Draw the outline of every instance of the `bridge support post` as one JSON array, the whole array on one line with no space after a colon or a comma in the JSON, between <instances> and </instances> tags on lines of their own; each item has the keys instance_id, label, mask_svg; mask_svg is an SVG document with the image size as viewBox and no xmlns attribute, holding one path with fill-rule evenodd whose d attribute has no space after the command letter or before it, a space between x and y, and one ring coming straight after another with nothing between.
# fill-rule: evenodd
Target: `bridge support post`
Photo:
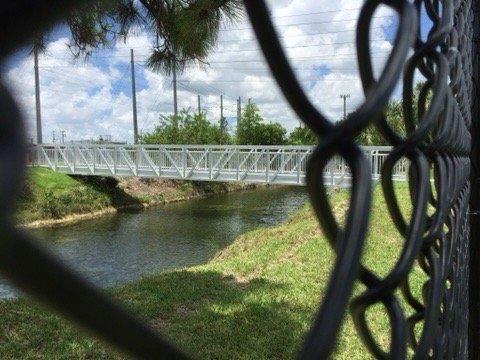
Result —
<instances>
[{"instance_id":1,"label":"bridge support post","mask_svg":"<svg viewBox=\"0 0 480 360\"><path fill-rule=\"evenodd\" d=\"M372 173L372 178L376 175L373 166L373 159L372 152L371 150L367 150L365 153L370 164L370 170Z\"/></svg>"},{"instance_id":2,"label":"bridge support post","mask_svg":"<svg viewBox=\"0 0 480 360\"><path fill-rule=\"evenodd\" d=\"M116 176L117 172L117 160L118 162L117 148L115 145L113 148L113 165L114 173Z\"/></svg>"},{"instance_id":3,"label":"bridge support post","mask_svg":"<svg viewBox=\"0 0 480 360\"><path fill-rule=\"evenodd\" d=\"M267 154L266 152L267 157L266 166L266 181L267 183L269 182L269 178L270 162L270 151L271 150L267 149Z\"/></svg>"},{"instance_id":4,"label":"bridge support post","mask_svg":"<svg viewBox=\"0 0 480 360\"><path fill-rule=\"evenodd\" d=\"M139 167L140 159L141 152L139 147L136 148L135 157L135 165L136 175L138 176Z\"/></svg>"},{"instance_id":5,"label":"bridge support post","mask_svg":"<svg viewBox=\"0 0 480 360\"><path fill-rule=\"evenodd\" d=\"M212 160L212 153L210 148L206 151L208 151L207 155L208 161L209 175L209 179L212 179L212 165L213 167Z\"/></svg>"},{"instance_id":6,"label":"bridge support post","mask_svg":"<svg viewBox=\"0 0 480 360\"><path fill-rule=\"evenodd\" d=\"M54 170L57 171L58 159L58 147L56 146L54 146Z\"/></svg>"},{"instance_id":7,"label":"bridge support post","mask_svg":"<svg viewBox=\"0 0 480 360\"><path fill-rule=\"evenodd\" d=\"M336 162L336 157L333 157L330 161L330 185L333 186L334 186L335 183L334 178L334 173Z\"/></svg>"},{"instance_id":8,"label":"bridge support post","mask_svg":"<svg viewBox=\"0 0 480 360\"><path fill-rule=\"evenodd\" d=\"M236 178L238 182L240 178L240 176L239 178L240 166L240 149L237 147L235 151L236 151L236 160L237 158L236 165Z\"/></svg>"},{"instance_id":9,"label":"bridge support post","mask_svg":"<svg viewBox=\"0 0 480 360\"><path fill-rule=\"evenodd\" d=\"M182 153L183 171L183 178L186 178L187 159L187 155L186 151L187 151L185 147L182 148Z\"/></svg>"},{"instance_id":10,"label":"bridge support post","mask_svg":"<svg viewBox=\"0 0 480 360\"><path fill-rule=\"evenodd\" d=\"M76 170L76 166L77 158L75 148L74 146L71 150L73 167L73 171L75 174Z\"/></svg>"},{"instance_id":11,"label":"bridge support post","mask_svg":"<svg viewBox=\"0 0 480 360\"><path fill-rule=\"evenodd\" d=\"M296 156L297 174L297 183L300 184L300 180L301 164L301 153L298 151L297 150Z\"/></svg>"}]
</instances>

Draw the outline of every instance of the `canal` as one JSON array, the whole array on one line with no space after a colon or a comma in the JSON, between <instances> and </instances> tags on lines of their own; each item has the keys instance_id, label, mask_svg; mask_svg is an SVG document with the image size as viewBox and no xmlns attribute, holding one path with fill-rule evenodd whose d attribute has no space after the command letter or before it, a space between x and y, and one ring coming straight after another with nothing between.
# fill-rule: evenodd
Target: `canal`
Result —
<instances>
[{"instance_id":1,"label":"canal","mask_svg":"<svg viewBox=\"0 0 480 360\"><path fill-rule=\"evenodd\" d=\"M286 219L289 214L303 205L308 200L304 187L273 187L221 195L150 208L144 211L133 213L120 213L63 227L38 229L33 232L45 246L96 284L105 287L132 281L146 274L205 263L216 253L227 246L239 235L256 227L276 225ZM0 280L0 298L11 297L16 294L4 280Z\"/></svg>"}]
</instances>

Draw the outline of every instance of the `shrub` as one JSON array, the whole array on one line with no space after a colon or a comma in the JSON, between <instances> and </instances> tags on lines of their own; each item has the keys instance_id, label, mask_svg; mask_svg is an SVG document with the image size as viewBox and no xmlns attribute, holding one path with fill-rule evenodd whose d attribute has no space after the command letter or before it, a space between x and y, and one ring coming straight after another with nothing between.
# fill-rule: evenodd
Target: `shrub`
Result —
<instances>
[{"instance_id":1,"label":"shrub","mask_svg":"<svg viewBox=\"0 0 480 360\"><path fill-rule=\"evenodd\" d=\"M304 126L305 127L297 127L291 132L288 140L289 144L294 145L311 145L316 144L318 139L315 135L308 127Z\"/></svg>"},{"instance_id":2,"label":"shrub","mask_svg":"<svg viewBox=\"0 0 480 360\"><path fill-rule=\"evenodd\" d=\"M286 143L286 129L282 127L279 123L265 123L260 114L259 109L254 103L251 103L246 106L241 118L237 126L237 143L244 145L281 145Z\"/></svg>"},{"instance_id":3,"label":"shrub","mask_svg":"<svg viewBox=\"0 0 480 360\"><path fill-rule=\"evenodd\" d=\"M54 195L52 190L46 190L41 193L39 200L39 211L42 217L49 218L60 218L62 214L58 199Z\"/></svg>"},{"instance_id":4,"label":"shrub","mask_svg":"<svg viewBox=\"0 0 480 360\"><path fill-rule=\"evenodd\" d=\"M160 123L151 133L147 133L141 136L140 142L146 144L227 144L231 143L230 137L226 131L226 124L224 120L219 127L209 121L204 113L196 114L192 114L187 110L183 109L177 116L173 115L166 116L161 114Z\"/></svg>"}]
</instances>

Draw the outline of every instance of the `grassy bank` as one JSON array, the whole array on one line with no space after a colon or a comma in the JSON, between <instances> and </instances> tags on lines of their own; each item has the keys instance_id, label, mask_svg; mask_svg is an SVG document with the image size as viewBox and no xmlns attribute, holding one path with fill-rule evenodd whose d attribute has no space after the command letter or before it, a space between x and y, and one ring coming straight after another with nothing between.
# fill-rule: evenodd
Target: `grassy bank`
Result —
<instances>
[{"instance_id":1,"label":"grassy bank","mask_svg":"<svg viewBox=\"0 0 480 360\"><path fill-rule=\"evenodd\" d=\"M214 183L132 178L120 179L85 176L81 177L73 177L43 168L30 168L27 172L26 181L20 201L19 207L18 218L21 223L26 224L38 221L43 221L48 224L50 220L56 220L68 217L74 220L76 215L92 213L108 209L112 211L119 210L127 207L141 208L147 205L168 203L216 193L220 193L242 189L245 185L234 183Z\"/></svg>"},{"instance_id":2,"label":"grassy bank","mask_svg":"<svg viewBox=\"0 0 480 360\"><path fill-rule=\"evenodd\" d=\"M243 235L206 265L151 276L129 285L111 290L111 294L137 315L143 318L188 353L198 358L225 359L286 359L294 356L312 319L320 297L326 286L333 261L333 255L308 206L279 226L254 230ZM41 309L28 300L0 301L0 358L79 358L119 358L120 356L57 317ZM387 210L377 187L374 196L373 215L365 253L362 261L381 275L385 275L395 262L402 244L400 237L386 215ZM338 342L335 358L346 359L370 359L357 337L351 321L347 319ZM373 307L367 314L380 345L388 346L389 327L387 317L380 307ZM331 196L336 216L341 220L347 204L347 193L337 192ZM397 189L402 208L408 211L406 186L400 184ZM415 294L419 294L421 277L418 272L413 274L412 288ZM359 284L355 292L363 290Z\"/></svg>"}]
</instances>

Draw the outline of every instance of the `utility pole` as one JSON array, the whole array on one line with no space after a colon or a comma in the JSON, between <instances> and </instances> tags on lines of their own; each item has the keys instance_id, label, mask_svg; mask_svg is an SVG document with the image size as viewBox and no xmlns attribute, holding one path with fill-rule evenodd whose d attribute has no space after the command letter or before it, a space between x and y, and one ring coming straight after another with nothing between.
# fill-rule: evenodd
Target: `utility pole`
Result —
<instances>
[{"instance_id":1,"label":"utility pole","mask_svg":"<svg viewBox=\"0 0 480 360\"><path fill-rule=\"evenodd\" d=\"M343 114L344 112L343 120L345 120L347 116L346 111L346 99L349 98L350 98L350 94L341 94L340 97L341 98L343 99Z\"/></svg>"},{"instance_id":2,"label":"utility pole","mask_svg":"<svg viewBox=\"0 0 480 360\"><path fill-rule=\"evenodd\" d=\"M66 132L65 130L61 130L61 143L64 144L65 144Z\"/></svg>"},{"instance_id":3,"label":"utility pole","mask_svg":"<svg viewBox=\"0 0 480 360\"><path fill-rule=\"evenodd\" d=\"M220 97L220 120L222 124L223 121L223 94L221 94Z\"/></svg>"},{"instance_id":4,"label":"utility pole","mask_svg":"<svg viewBox=\"0 0 480 360\"><path fill-rule=\"evenodd\" d=\"M220 97L220 128L222 132L226 133L227 131L227 125L226 118L225 120L223 109L224 111L223 104L223 94L221 94Z\"/></svg>"},{"instance_id":5,"label":"utility pole","mask_svg":"<svg viewBox=\"0 0 480 360\"><path fill-rule=\"evenodd\" d=\"M248 105L252 104L251 103L251 98L248 98Z\"/></svg>"},{"instance_id":6,"label":"utility pole","mask_svg":"<svg viewBox=\"0 0 480 360\"><path fill-rule=\"evenodd\" d=\"M174 115L176 116L178 115L177 98L177 87L176 68L176 61L174 58L173 76L173 93L174 111Z\"/></svg>"},{"instance_id":7,"label":"utility pole","mask_svg":"<svg viewBox=\"0 0 480 360\"><path fill-rule=\"evenodd\" d=\"M241 97L239 97L237 101L237 129L238 127L239 122L240 124L241 118Z\"/></svg>"},{"instance_id":8,"label":"utility pole","mask_svg":"<svg viewBox=\"0 0 480 360\"><path fill-rule=\"evenodd\" d=\"M201 112L201 100L200 95L197 95L198 99L198 113L200 116Z\"/></svg>"},{"instance_id":9,"label":"utility pole","mask_svg":"<svg viewBox=\"0 0 480 360\"><path fill-rule=\"evenodd\" d=\"M35 92L36 114L36 122L37 140L37 144L42 144L43 140L42 139L42 128L41 113L40 90L39 76L38 55L38 50L35 44L33 49L34 55L34 64L35 86Z\"/></svg>"},{"instance_id":10,"label":"utility pole","mask_svg":"<svg viewBox=\"0 0 480 360\"><path fill-rule=\"evenodd\" d=\"M134 144L138 144L138 131L137 114L136 93L135 73L134 60L134 53L132 48L130 52L131 56L131 74L132 96L132 101L133 117L134 139Z\"/></svg>"}]
</instances>

